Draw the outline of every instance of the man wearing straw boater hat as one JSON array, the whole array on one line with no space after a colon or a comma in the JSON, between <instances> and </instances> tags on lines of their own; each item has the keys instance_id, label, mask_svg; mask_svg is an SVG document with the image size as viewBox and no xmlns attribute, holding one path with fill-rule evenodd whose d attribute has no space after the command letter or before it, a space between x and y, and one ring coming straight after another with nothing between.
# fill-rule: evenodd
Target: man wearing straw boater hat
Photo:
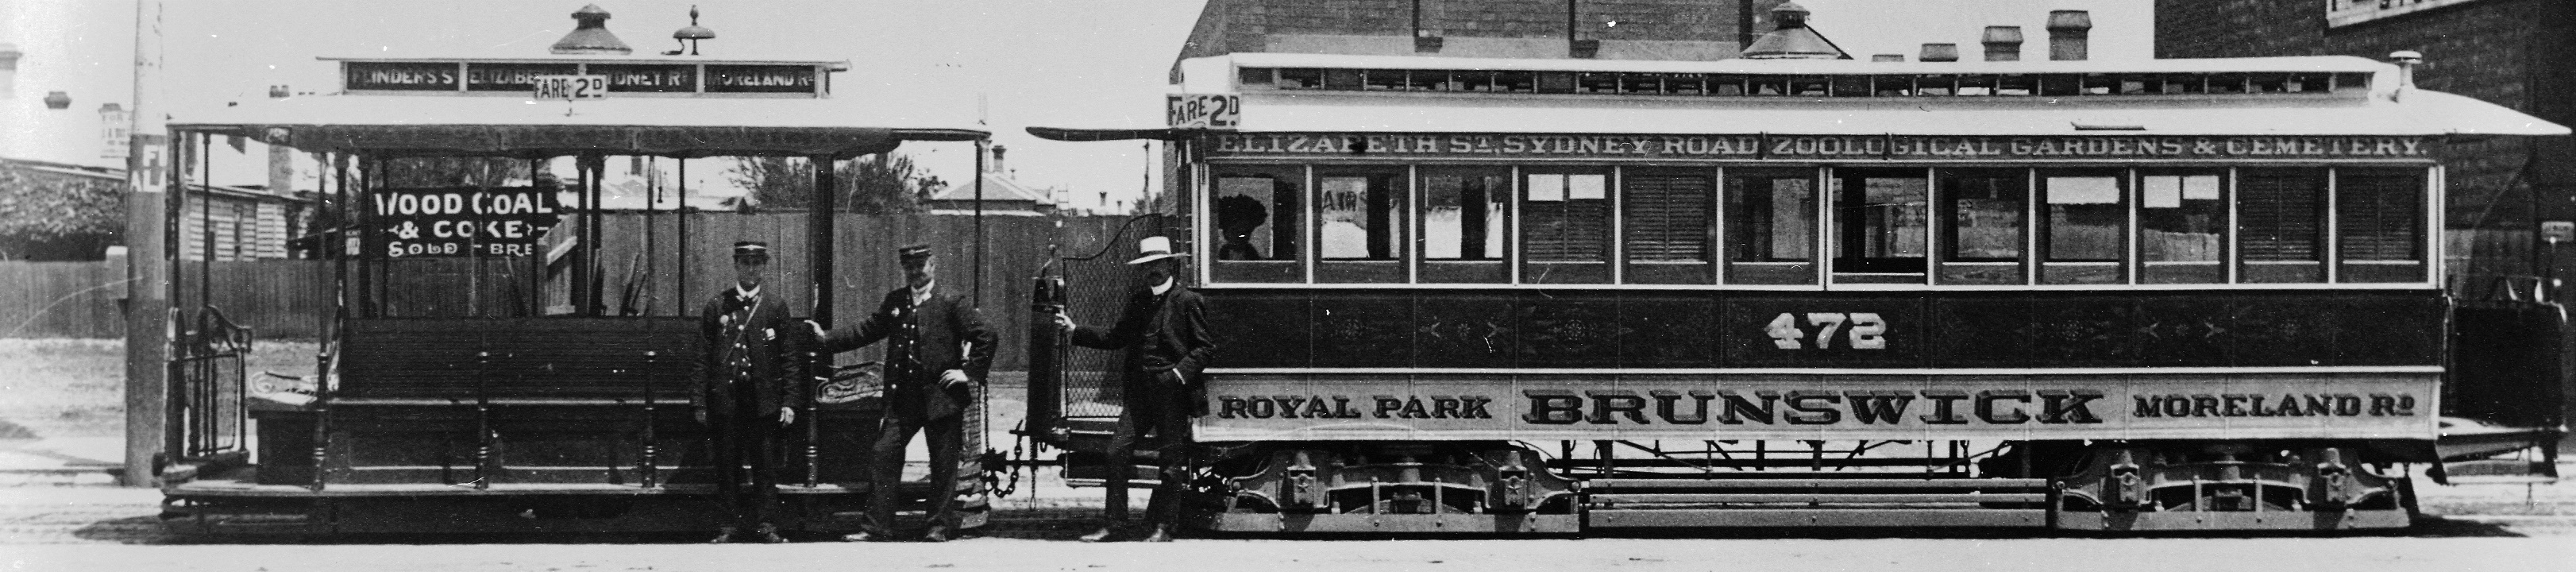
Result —
<instances>
[{"instance_id":1,"label":"man wearing straw boater hat","mask_svg":"<svg viewBox=\"0 0 2576 572\"><path fill-rule=\"evenodd\" d=\"M930 244L913 243L896 250L907 284L886 294L878 310L854 327L837 329L821 336L823 354L854 350L881 340L887 340L884 413L869 464L870 505L863 531L843 537L851 542L892 540L894 505L907 445L915 432L922 433L928 452L932 490L926 518L929 525L922 539L934 542L950 540L957 525L955 485L964 447L964 412L974 397L969 385L984 383L998 339L985 325L972 301L954 288L939 288L935 278L936 264Z\"/></svg>"},{"instance_id":2,"label":"man wearing straw boater hat","mask_svg":"<svg viewBox=\"0 0 2576 572\"><path fill-rule=\"evenodd\" d=\"M695 416L712 433L718 497L734 519L722 526L712 542L729 542L748 526L760 542L782 542L773 518L777 501L775 469L783 453L782 440L785 427L793 423L804 385L792 379L802 368L796 366L804 330L793 326L787 304L778 293L762 292L772 251L765 242L747 241L735 243L733 254L737 285L718 293L700 312L707 349L704 374L692 395ZM746 480L752 490L742 490Z\"/></svg>"},{"instance_id":3,"label":"man wearing straw boater hat","mask_svg":"<svg viewBox=\"0 0 2576 572\"><path fill-rule=\"evenodd\" d=\"M1055 318L1060 327L1070 332L1074 344L1101 349L1125 349L1122 411L1108 447L1106 526L1081 538L1088 543L1122 539L1116 529L1126 519L1128 474L1134 447L1145 432L1153 432L1160 467L1159 484L1149 503L1146 518L1149 529L1135 540L1151 542L1168 541L1177 516L1177 493L1186 489L1189 418L1198 404L1190 400L1200 381L1200 374L1218 347L1207 321L1207 305L1203 297L1178 283L1178 264L1188 255L1175 252L1168 237L1152 236L1139 241L1140 257L1128 262L1141 273L1145 287L1130 294L1121 317L1110 329L1079 326L1059 310Z\"/></svg>"}]
</instances>

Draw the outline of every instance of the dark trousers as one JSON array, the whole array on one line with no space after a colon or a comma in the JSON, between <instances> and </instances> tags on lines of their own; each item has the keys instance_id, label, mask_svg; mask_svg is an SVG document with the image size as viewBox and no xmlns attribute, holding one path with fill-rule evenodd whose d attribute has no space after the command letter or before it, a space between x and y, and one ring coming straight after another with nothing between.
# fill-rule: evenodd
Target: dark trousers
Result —
<instances>
[{"instance_id":1,"label":"dark trousers","mask_svg":"<svg viewBox=\"0 0 2576 572\"><path fill-rule=\"evenodd\" d=\"M1168 372L1152 374L1133 374L1125 386L1122 410L1107 450L1106 517L1115 523L1127 520L1128 483L1133 463L1133 452L1145 432L1150 431L1156 436L1150 442L1157 453L1159 483L1149 502L1146 517L1149 524L1173 526L1177 519L1176 494L1186 489L1189 445L1189 407L1180 388L1171 383L1153 383L1149 375L1169 376Z\"/></svg>"},{"instance_id":2,"label":"dark trousers","mask_svg":"<svg viewBox=\"0 0 2576 572\"><path fill-rule=\"evenodd\" d=\"M715 434L714 445L718 498L735 519L727 525L750 528L773 523L777 497L776 467L783 454L782 431L774 412L737 411L709 415L708 423ZM747 480L750 490L743 490Z\"/></svg>"},{"instance_id":3,"label":"dark trousers","mask_svg":"<svg viewBox=\"0 0 2576 572\"><path fill-rule=\"evenodd\" d=\"M869 479L871 486L868 525L881 535L893 530L897 489L906 456L906 446L916 432L922 433L928 452L930 495L926 520L933 527L956 527L956 483L964 440L963 425L965 415L961 413L934 420L913 416L888 414L882 421L870 460Z\"/></svg>"}]
</instances>

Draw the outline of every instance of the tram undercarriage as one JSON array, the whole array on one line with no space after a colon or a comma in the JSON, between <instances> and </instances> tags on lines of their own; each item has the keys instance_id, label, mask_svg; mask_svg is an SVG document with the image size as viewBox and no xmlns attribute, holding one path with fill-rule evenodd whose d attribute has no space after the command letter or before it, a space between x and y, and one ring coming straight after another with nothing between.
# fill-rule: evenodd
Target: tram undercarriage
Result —
<instances>
[{"instance_id":1,"label":"tram undercarriage","mask_svg":"<svg viewBox=\"0 0 2576 572\"><path fill-rule=\"evenodd\" d=\"M2317 531L2407 528L2415 503L2398 442L2250 441L2015 441L1704 441L1682 450L1654 441L1565 442L1553 455L1510 442L1289 442L1209 444L1206 452L1216 455L1196 480L1195 525L1216 533L1359 533L1562 534L1642 529L1847 528L2022 528L2079 531Z\"/></svg>"}]
</instances>

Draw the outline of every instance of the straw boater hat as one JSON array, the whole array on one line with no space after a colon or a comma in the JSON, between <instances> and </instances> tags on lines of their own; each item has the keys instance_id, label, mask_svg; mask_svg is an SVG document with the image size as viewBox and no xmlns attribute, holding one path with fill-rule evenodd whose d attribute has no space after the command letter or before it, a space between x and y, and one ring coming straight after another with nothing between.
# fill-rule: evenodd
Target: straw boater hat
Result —
<instances>
[{"instance_id":1,"label":"straw boater hat","mask_svg":"<svg viewBox=\"0 0 2576 572\"><path fill-rule=\"evenodd\" d=\"M1149 236L1140 240L1139 249L1141 256L1127 263L1131 265L1140 264L1168 258L1188 257L1188 254L1174 252L1171 242L1167 237L1159 236Z\"/></svg>"}]
</instances>

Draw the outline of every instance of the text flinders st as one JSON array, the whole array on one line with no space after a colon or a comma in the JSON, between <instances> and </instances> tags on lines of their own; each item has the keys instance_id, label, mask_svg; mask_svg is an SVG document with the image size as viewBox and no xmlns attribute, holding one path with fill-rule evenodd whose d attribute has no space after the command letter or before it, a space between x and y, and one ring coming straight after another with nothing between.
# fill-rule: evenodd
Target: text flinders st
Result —
<instances>
[{"instance_id":1,"label":"text flinders st","mask_svg":"<svg viewBox=\"0 0 2576 572\"><path fill-rule=\"evenodd\" d=\"M1519 418L1527 424L1655 425L1745 424L1832 425L1836 424L1893 425L1912 423L1931 425L2096 424L2105 422L2096 409L2105 398L2104 392L2087 389L2047 390L1792 391L1654 390L1642 393L1631 390L1583 391L1532 389L1522 391L1527 406ZM2127 413L2135 418L2415 416L2416 399L2409 394L2276 394L2208 394L2136 395ZM1251 396L1218 396L1218 419L1493 419L1492 397L1480 396L1305 395Z\"/></svg>"}]
</instances>

